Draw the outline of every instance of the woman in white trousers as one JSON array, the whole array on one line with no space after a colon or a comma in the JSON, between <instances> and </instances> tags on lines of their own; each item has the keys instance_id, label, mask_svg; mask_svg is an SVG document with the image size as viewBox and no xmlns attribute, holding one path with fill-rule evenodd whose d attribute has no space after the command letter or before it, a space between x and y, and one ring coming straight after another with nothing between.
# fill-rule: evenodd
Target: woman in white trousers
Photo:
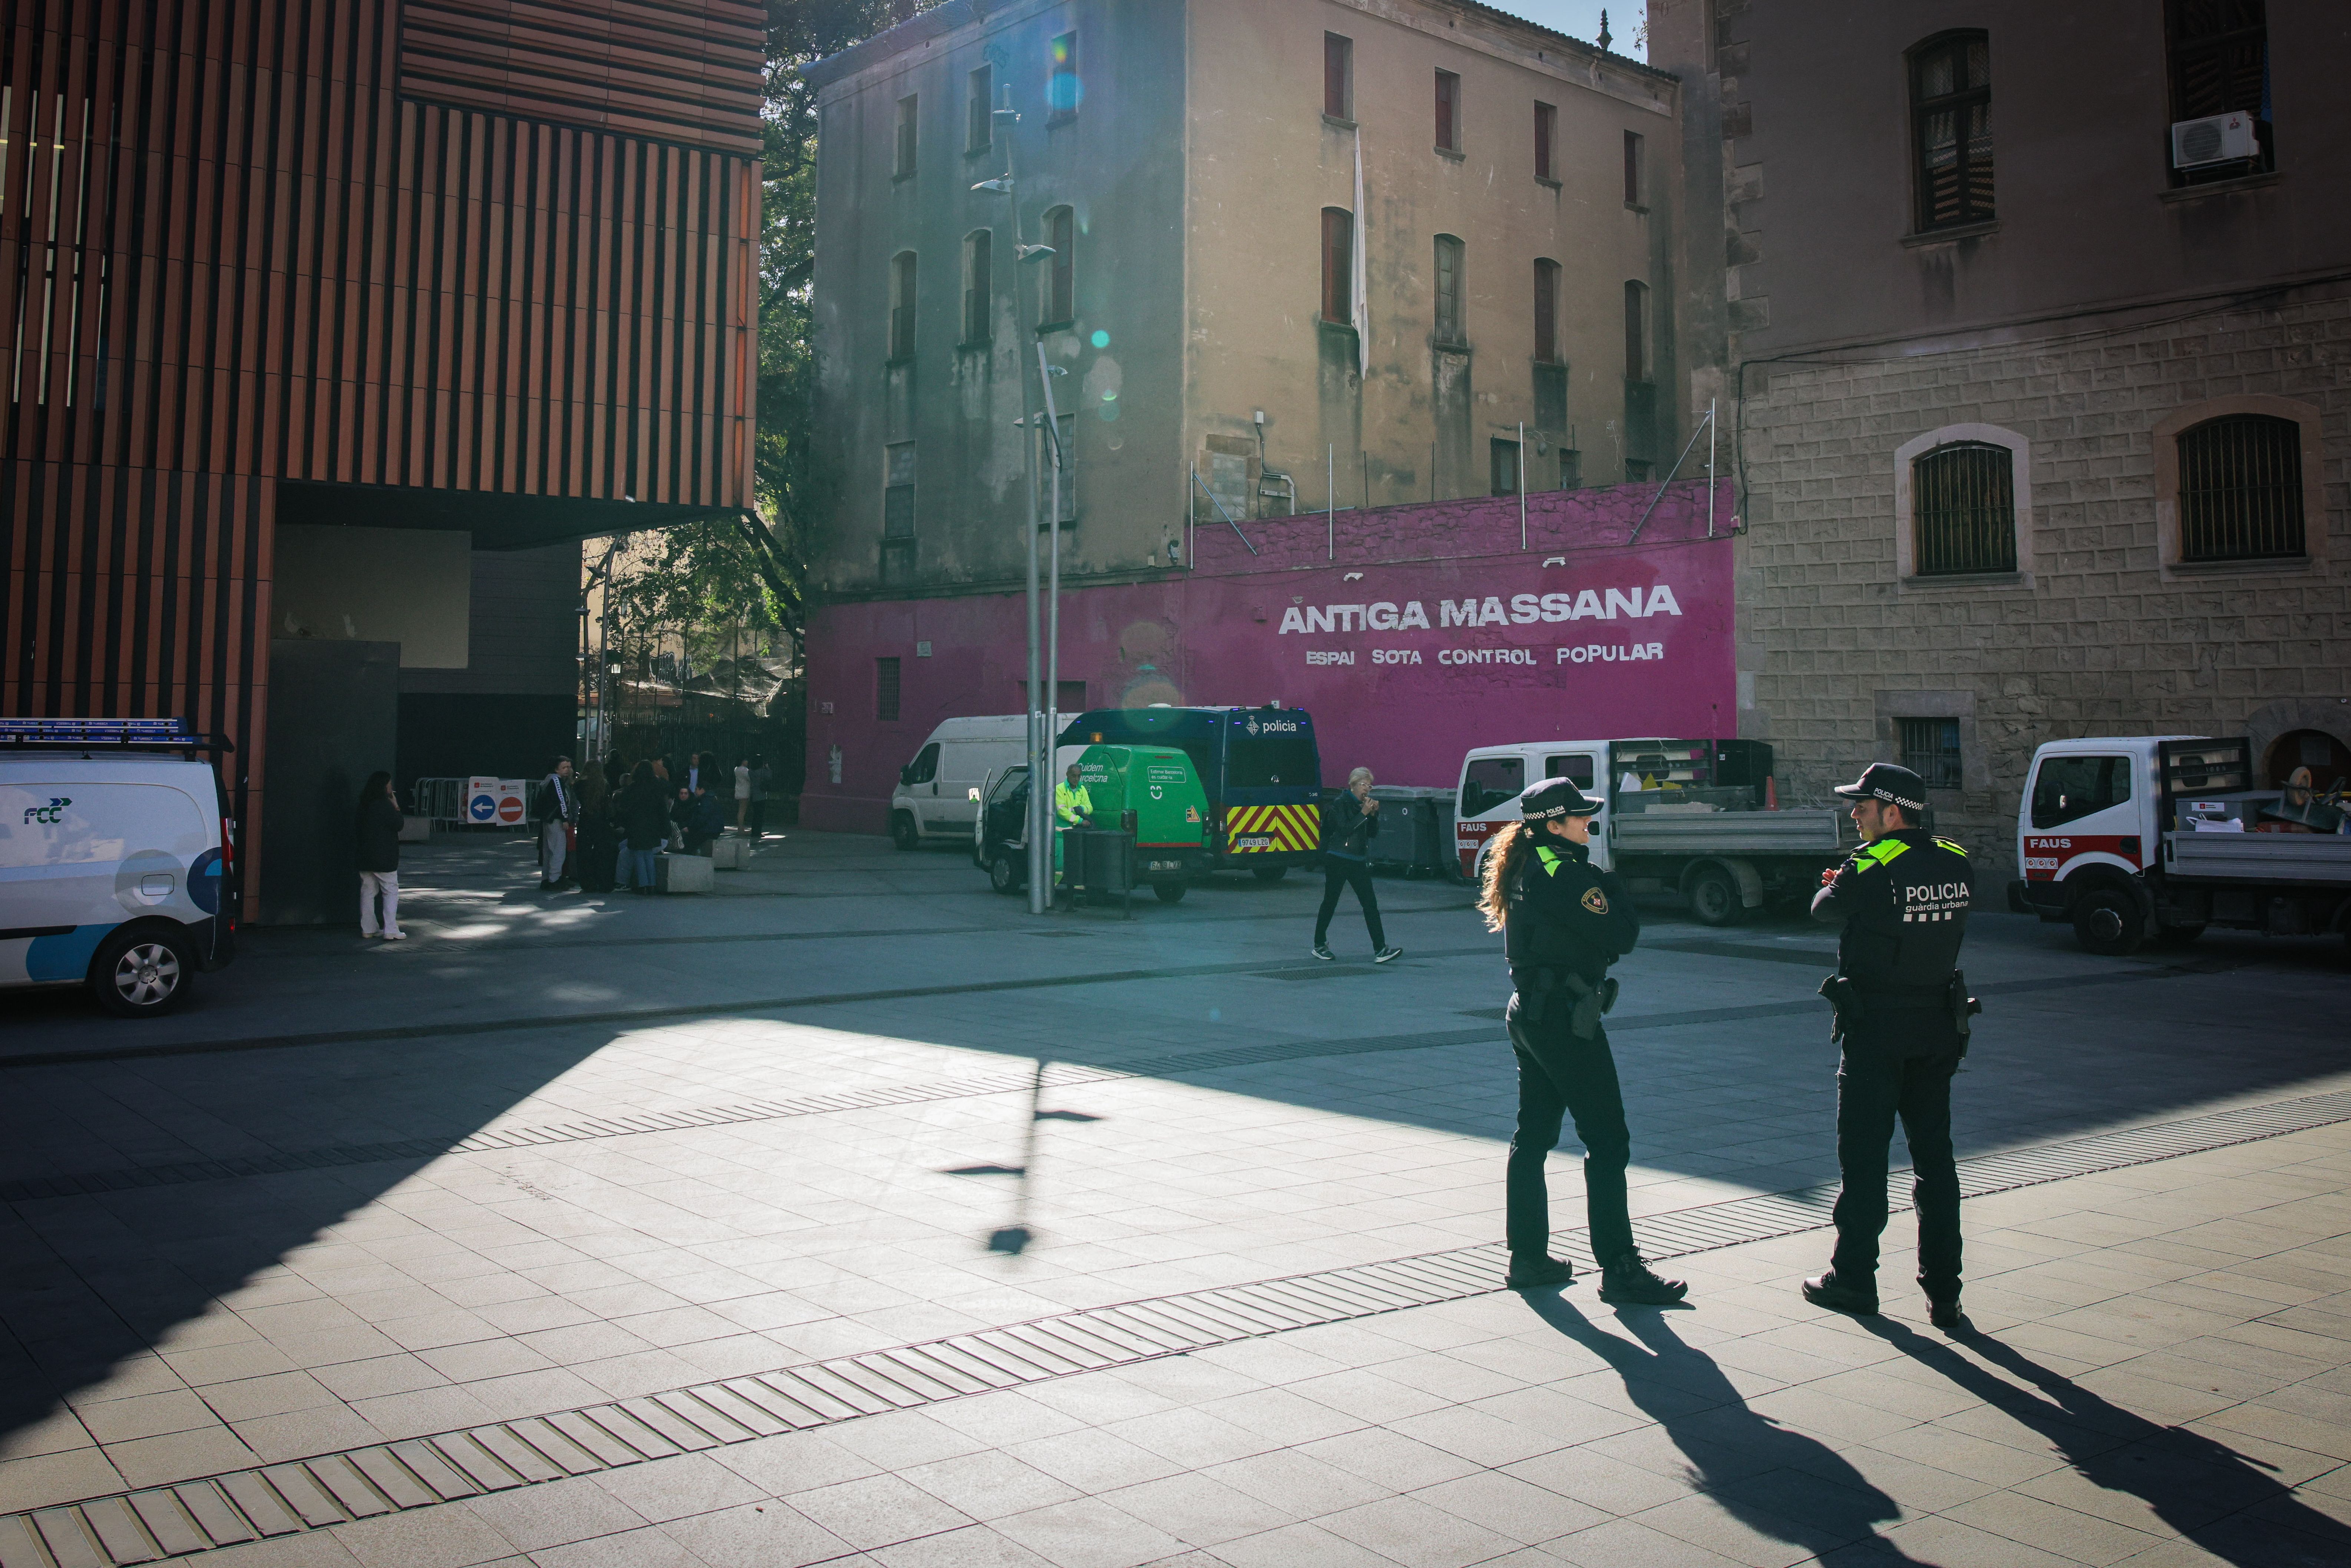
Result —
<instances>
[{"instance_id":1,"label":"woman in white trousers","mask_svg":"<svg viewBox=\"0 0 2351 1568\"><path fill-rule=\"evenodd\" d=\"M406 936L397 923L399 845L403 819L388 773L380 770L370 775L361 790L355 819L355 861L360 879L360 929L362 936L401 941Z\"/></svg>"}]
</instances>

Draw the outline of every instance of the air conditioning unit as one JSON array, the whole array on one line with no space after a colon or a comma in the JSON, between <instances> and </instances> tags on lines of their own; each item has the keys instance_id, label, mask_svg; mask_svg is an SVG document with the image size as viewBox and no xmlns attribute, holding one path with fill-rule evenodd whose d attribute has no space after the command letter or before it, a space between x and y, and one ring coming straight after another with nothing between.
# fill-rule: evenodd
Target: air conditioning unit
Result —
<instances>
[{"instance_id":1,"label":"air conditioning unit","mask_svg":"<svg viewBox=\"0 0 2351 1568\"><path fill-rule=\"evenodd\" d=\"M2173 167L2184 170L2254 158L2259 152L2253 116L2242 111L2177 122L2171 126Z\"/></svg>"}]
</instances>

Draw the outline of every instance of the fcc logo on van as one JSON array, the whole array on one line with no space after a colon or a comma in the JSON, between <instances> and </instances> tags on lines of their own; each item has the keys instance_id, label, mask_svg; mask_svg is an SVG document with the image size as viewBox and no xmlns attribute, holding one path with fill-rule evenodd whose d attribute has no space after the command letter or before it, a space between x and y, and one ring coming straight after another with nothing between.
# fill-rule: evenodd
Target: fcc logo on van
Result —
<instances>
[{"instance_id":1,"label":"fcc logo on van","mask_svg":"<svg viewBox=\"0 0 2351 1568\"><path fill-rule=\"evenodd\" d=\"M23 819L24 824L59 825L62 810L73 804L69 798L51 798L47 805L26 808Z\"/></svg>"}]
</instances>

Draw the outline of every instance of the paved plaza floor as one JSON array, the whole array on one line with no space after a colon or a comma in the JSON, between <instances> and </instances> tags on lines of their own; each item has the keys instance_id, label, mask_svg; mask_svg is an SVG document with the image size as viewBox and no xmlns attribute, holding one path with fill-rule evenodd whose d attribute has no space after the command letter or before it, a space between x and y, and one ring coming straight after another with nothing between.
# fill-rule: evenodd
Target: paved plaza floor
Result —
<instances>
[{"instance_id":1,"label":"paved plaza floor","mask_svg":"<svg viewBox=\"0 0 2351 1568\"><path fill-rule=\"evenodd\" d=\"M2063 927L1978 915L1965 962L1987 1009L1953 1098L1967 1202L1969 1328L1936 1333L1914 1291L1907 1212L1889 1228L1882 1318L1820 1313L1794 1288L1826 1262L1836 1059L1815 990L1834 936L1795 919L1708 930L1655 911L1610 1025L1634 1130L1635 1228L1694 1290L1679 1310L1609 1308L1588 1280L1546 1293L1500 1290L1501 1176L1515 1097L1497 947L1458 887L1381 878L1396 965L1374 967L1350 900L1326 966L1306 955L1319 881L1221 879L1182 903L1031 916L955 853L796 831L703 898L542 896L521 843L474 836L407 852L402 945L338 931L265 931L178 1016L117 1024L70 994L8 998L0 1056L0 1568L92 1568L192 1554L210 1565L886 1565L1754 1564L2351 1563L2351 980L2341 943L2223 936L2118 961L2082 954ZM1561 1248L1584 1262L1573 1145L1550 1166Z\"/></svg>"}]
</instances>

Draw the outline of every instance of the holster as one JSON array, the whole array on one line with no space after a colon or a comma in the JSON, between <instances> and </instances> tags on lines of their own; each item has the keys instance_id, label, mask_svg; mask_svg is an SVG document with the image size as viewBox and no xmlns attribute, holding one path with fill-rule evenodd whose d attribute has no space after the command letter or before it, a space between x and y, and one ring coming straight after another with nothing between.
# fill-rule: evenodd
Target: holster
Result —
<instances>
[{"instance_id":1,"label":"holster","mask_svg":"<svg viewBox=\"0 0 2351 1568\"><path fill-rule=\"evenodd\" d=\"M1955 970L1947 988L1947 999L1952 1024L1961 1041L1960 1057L1964 1057L1970 1042L1971 1031L1971 1017L1983 1011L1981 1002L1969 994L1963 972Z\"/></svg>"},{"instance_id":2,"label":"holster","mask_svg":"<svg viewBox=\"0 0 2351 1568\"><path fill-rule=\"evenodd\" d=\"M1572 999L1568 1030L1577 1040L1591 1040L1599 1033L1601 1018L1613 1007L1620 988L1614 977L1604 978L1597 988L1569 970L1546 967L1527 971L1526 983L1518 988L1519 1017L1529 1028L1539 1027L1552 1008L1553 992L1564 990Z\"/></svg>"},{"instance_id":3,"label":"holster","mask_svg":"<svg viewBox=\"0 0 2351 1568\"><path fill-rule=\"evenodd\" d=\"M1844 975L1832 975L1824 979L1818 991L1833 1006L1832 1043L1839 1043L1865 1017L1865 1009L1856 983Z\"/></svg>"}]
</instances>

